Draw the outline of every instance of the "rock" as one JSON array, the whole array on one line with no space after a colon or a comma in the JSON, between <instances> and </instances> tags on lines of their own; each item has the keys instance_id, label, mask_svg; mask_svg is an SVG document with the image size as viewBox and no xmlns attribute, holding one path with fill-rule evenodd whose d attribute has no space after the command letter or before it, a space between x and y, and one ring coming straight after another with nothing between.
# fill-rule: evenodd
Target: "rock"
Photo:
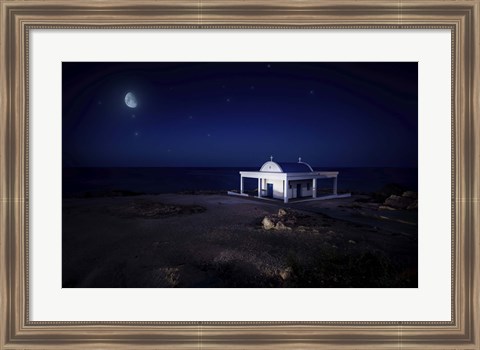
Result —
<instances>
[{"instance_id":1,"label":"rock","mask_svg":"<svg viewBox=\"0 0 480 350\"><path fill-rule=\"evenodd\" d=\"M269 230L275 228L275 223L267 216L266 215L262 221L262 224L264 229Z\"/></svg>"},{"instance_id":2,"label":"rock","mask_svg":"<svg viewBox=\"0 0 480 350\"><path fill-rule=\"evenodd\" d=\"M286 230L290 229L289 227L285 226L286 225L282 222L281 221L277 222L277 223L275 227L276 230Z\"/></svg>"},{"instance_id":3,"label":"rock","mask_svg":"<svg viewBox=\"0 0 480 350\"><path fill-rule=\"evenodd\" d=\"M415 201L412 198L394 195L392 195L386 199L384 203L384 205L389 206L396 209L405 209Z\"/></svg>"},{"instance_id":4,"label":"rock","mask_svg":"<svg viewBox=\"0 0 480 350\"><path fill-rule=\"evenodd\" d=\"M406 210L417 210L418 208L418 201L416 200L406 208L408 209Z\"/></svg>"},{"instance_id":5,"label":"rock","mask_svg":"<svg viewBox=\"0 0 480 350\"><path fill-rule=\"evenodd\" d=\"M348 243L352 244L356 244L357 243L353 240L349 240Z\"/></svg>"},{"instance_id":6,"label":"rock","mask_svg":"<svg viewBox=\"0 0 480 350\"><path fill-rule=\"evenodd\" d=\"M389 196L393 195L397 195L399 196L406 191L406 188L398 184L391 183L384 186L378 191L374 193L372 197L375 202L380 203L384 202Z\"/></svg>"},{"instance_id":7,"label":"rock","mask_svg":"<svg viewBox=\"0 0 480 350\"><path fill-rule=\"evenodd\" d=\"M137 201L131 203L127 206L116 211L116 213L122 216L135 217L154 218L159 218L180 215L200 213L204 212L206 208L196 205L181 205L165 204L157 202L153 202L145 200Z\"/></svg>"},{"instance_id":8,"label":"rock","mask_svg":"<svg viewBox=\"0 0 480 350\"><path fill-rule=\"evenodd\" d=\"M417 199L418 197L418 196L417 192L409 191L407 191L402 194L402 197L412 198L413 199Z\"/></svg>"},{"instance_id":9,"label":"rock","mask_svg":"<svg viewBox=\"0 0 480 350\"><path fill-rule=\"evenodd\" d=\"M288 267L280 271L279 275L283 280L287 280L292 274L292 268Z\"/></svg>"},{"instance_id":10,"label":"rock","mask_svg":"<svg viewBox=\"0 0 480 350\"><path fill-rule=\"evenodd\" d=\"M281 208L282 209L279 209L278 213L278 217L280 218L285 216L287 215L287 211L285 209Z\"/></svg>"},{"instance_id":11,"label":"rock","mask_svg":"<svg viewBox=\"0 0 480 350\"><path fill-rule=\"evenodd\" d=\"M381 205L380 205L378 209L381 210L388 210L392 211L396 209L389 206Z\"/></svg>"}]
</instances>

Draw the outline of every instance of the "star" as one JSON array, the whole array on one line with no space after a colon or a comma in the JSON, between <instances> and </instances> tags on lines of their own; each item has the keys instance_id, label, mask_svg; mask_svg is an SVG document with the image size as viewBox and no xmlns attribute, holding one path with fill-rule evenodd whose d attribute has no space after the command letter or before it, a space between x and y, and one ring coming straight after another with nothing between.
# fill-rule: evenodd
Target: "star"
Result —
<instances>
[{"instance_id":1,"label":"star","mask_svg":"<svg viewBox=\"0 0 480 350\"><path fill-rule=\"evenodd\" d=\"M134 134L135 136L139 136L139 132L135 132Z\"/></svg>"},{"instance_id":2,"label":"star","mask_svg":"<svg viewBox=\"0 0 480 350\"><path fill-rule=\"evenodd\" d=\"M99 105L103 104L102 103L99 99L98 104Z\"/></svg>"},{"instance_id":3,"label":"star","mask_svg":"<svg viewBox=\"0 0 480 350\"><path fill-rule=\"evenodd\" d=\"M314 95L314 90L310 90L310 95Z\"/></svg>"},{"instance_id":4,"label":"star","mask_svg":"<svg viewBox=\"0 0 480 350\"><path fill-rule=\"evenodd\" d=\"M188 117L191 121L193 118L193 116L191 115Z\"/></svg>"},{"instance_id":5,"label":"star","mask_svg":"<svg viewBox=\"0 0 480 350\"><path fill-rule=\"evenodd\" d=\"M228 97L226 100L227 103L231 101L230 97L229 99Z\"/></svg>"},{"instance_id":6,"label":"star","mask_svg":"<svg viewBox=\"0 0 480 350\"><path fill-rule=\"evenodd\" d=\"M132 118L136 118L135 114L132 114Z\"/></svg>"},{"instance_id":7,"label":"star","mask_svg":"<svg viewBox=\"0 0 480 350\"><path fill-rule=\"evenodd\" d=\"M252 90L256 89L254 88L256 87L252 85L250 88Z\"/></svg>"},{"instance_id":8,"label":"star","mask_svg":"<svg viewBox=\"0 0 480 350\"><path fill-rule=\"evenodd\" d=\"M208 135L207 133L207 137L211 137L211 136L210 132Z\"/></svg>"},{"instance_id":9,"label":"star","mask_svg":"<svg viewBox=\"0 0 480 350\"><path fill-rule=\"evenodd\" d=\"M271 68L271 65L269 64L267 64L267 68Z\"/></svg>"}]
</instances>

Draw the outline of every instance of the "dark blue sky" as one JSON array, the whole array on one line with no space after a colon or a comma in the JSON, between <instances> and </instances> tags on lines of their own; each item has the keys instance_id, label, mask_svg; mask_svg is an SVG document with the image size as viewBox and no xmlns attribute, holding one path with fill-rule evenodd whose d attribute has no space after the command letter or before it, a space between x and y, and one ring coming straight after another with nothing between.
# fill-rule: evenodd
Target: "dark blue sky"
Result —
<instances>
[{"instance_id":1,"label":"dark blue sky","mask_svg":"<svg viewBox=\"0 0 480 350\"><path fill-rule=\"evenodd\" d=\"M62 64L63 110L63 166L192 166L196 167L223 166L261 166L272 154L277 161L297 161L298 157L316 167L416 167L418 159L418 116L417 63L218 63L100 63L71 62ZM137 108L129 108L125 103L125 95L132 91L138 102Z\"/></svg>"}]
</instances>

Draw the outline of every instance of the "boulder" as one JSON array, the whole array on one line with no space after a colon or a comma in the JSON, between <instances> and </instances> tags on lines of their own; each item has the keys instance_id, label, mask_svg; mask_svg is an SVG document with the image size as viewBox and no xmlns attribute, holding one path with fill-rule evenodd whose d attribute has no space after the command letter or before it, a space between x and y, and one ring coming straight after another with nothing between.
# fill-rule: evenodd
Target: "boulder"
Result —
<instances>
[{"instance_id":1,"label":"boulder","mask_svg":"<svg viewBox=\"0 0 480 350\"><path fill-rule=\"evenodd\" d=\"M418 196L417 192L409 191L407 191L402 194L402 197L412 198L413 199L417 199L418 197Z\"/></svg>"},{"instance_id":2,"label":"boulder","mask_svg":"<svg viewBox=\"0 0 480 350\"><path fill-rule=\"evenodd\" d=\"M395 209L389 206L381 205L380 205L378 209L381 210L391 210L389 211L395 210Z\"/></svg>"},{"instance_id":3,"label":"boulder","mask_svg":"<svg viewBox=\"0 0 480 350\"><path fill-rule=\"evenodd\" d=\"M408 209L406 210L417 210L418 208L418 201L416 200L406 208Z\"/></svg>"},{"instance_id":4,"label":"boulder","mask_svg":"<svg viewBox=\"0 0 480 350\"><path fill-rule=\"evenodd\" d=\"M399 196L406 191L406 188L398 184L391 183L384 186L378 191L373 194L373 198L375 202L381 203L386 200L389 196L393 195L397 195Z\"/></svg>"},{"instance_id":5,"label":"boulder","mask_svg":"<svg viewBox=\"0 0 480 350\"><path fill-rule=\"evenodd\" d=\"M278 213L278 217L281 218L286 216L287 215L287 211L285 209L281 208L282 209L279 209Z\"/></svg>"},{"instance_id":6,"label":"boulder","mask_svg":"<svg viewBox=\"0 0 480 350\"><path fill-rule=\"evenodd\" d=\"M279 221L279 223L278 221L275 227L276 230L285 230L290 229L290 228L286 226L283 222Z\"/></svg>"},{"instance_id":7,"label":"boulder","mask_svg":"<svg viewBox=\"0 0 480 350\"><path fill-rule=\"evenodd\" d=\"M414 199L407 197L400 196L394 195L392 195L386 199L384 203L385 206L388 206L397 209L405 209L414 202Z\"/></svg>"},{"instance_id":8,"label":"boulder","mask_svg":"<svg viewBox=\"0 0 480 350\"><path fill-rule=\"evenodd\" d=\"M279 274L282 279L282 280L286 281L285 280L289 279L292 274L293 271L291 267L284 268L286 269L281 270Z\"/></svg>"},{"instance_id":9,"label":"boulder","mask_svg":"<svg viewBox=\"0 0 480 350\"><path fill-rule=\"evenodd\" d=\"M275 228L275 224L272 219L267 216L266 215L262 221L262 224L264 229L269 230Z\"/></svg>"}]
</instances>

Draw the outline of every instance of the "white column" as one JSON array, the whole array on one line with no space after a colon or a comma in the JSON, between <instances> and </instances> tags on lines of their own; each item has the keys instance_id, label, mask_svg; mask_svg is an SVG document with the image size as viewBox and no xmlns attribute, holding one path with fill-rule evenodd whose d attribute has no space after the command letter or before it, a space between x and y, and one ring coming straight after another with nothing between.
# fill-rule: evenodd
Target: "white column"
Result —
<instances>
[{"instance_id":1,"label":"white column","mask_svg":"<svg viewBox=\"0 0 480 350\"><path fill-rule=\"evenodd\" d=\"M316 198L317 197L317 193L316 184L317 182L315 177L312 181L312 198Z\"/></svg>"},{"instance_id":2,"label":"white column","mask_svg":"<svg viewBox=\"0 0 480 350\"><path fill-rule=\"evenodd\" d=\"M240 194L243 194L243 186L244 188L243 183L243 177L241 174L240 181Z\"/></svg>"},{"instance_id":3,"label":"white column","mask_svg":"<svg viewBox=\"0 0 480 350\"><path fill-rule=\"evenodd\" d=\"M288 203L288 179L287 179L283 181L284 187L283 185L284 189L283 193L284 197L284 203Z\"/></svg>"},{"instance_id":4,"label":"white column","mask_svg":"<svg viewBox=\"0 0 480 350\"><path fill-rule=\"evenodd\" d=\"M335 176L333 184L333 194L336 195L337 195L337 176Z\"/></svg>"},{"instance_id":5,"label":"white column","mask_svg":"<svg viewBox=\"0 0 480 350\"><path fill-rule=\"evenodd\" d=\"M258 178L258 196L259 198L263 196L261 194L262 188L262 179L260 178Z\"/></svg>"}]
</instances>

